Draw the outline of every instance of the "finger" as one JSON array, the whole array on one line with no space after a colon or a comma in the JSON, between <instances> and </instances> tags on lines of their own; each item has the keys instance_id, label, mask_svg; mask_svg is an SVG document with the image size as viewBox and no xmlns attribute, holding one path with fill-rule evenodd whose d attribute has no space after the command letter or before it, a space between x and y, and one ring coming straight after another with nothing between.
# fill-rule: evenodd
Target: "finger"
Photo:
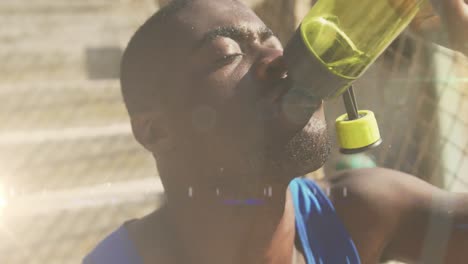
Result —
<instances>
[{"instance_id":1,"label":"finger","mask_svg":"<svg viewBox=\"0 0 468 264\"><path fill-rule=\"evenodd\" d=\"M410 27L413 31L414 32L419 33L434 32L438 32L442 29L440 16L434 15L432 15L428 17L422 17L416 18L411 22Z\"/></svg>"},{"instance_id":2,"label":"finger","mask_svg":"<svg viewBox=\"0 0 468 264\"><path fill-rule=\"evenodd\" d=\"M412 21L410 25L410 27L414 32L419 33L423 33L429 31L439 31L441 28L441 22L440 17L436 12L433 7L429 2L426 2L420 9L420 10Z\"/></svg>"},{"instance_id":3,"label":"finger","mask_svg":"<svg viewBox=\"0 0 468 264\"><path fill-rule=\"evenodd\" d=\"M403 15L407 14L412 11L415 6L418 5L419 0L388 0L389 3L391 7L392 7L396 10L398 14Z\"/></svg>"},{"instance_id":4,"label":"finger","mask_svg":"<svg viewBox=\"0 0 468 264\"><path fill-rule=\"evenodd\" d=\"M452 16L452 15L464 17L468 16L468 0L430 0L430 2L435 11L441 16L441 18L445 20L448 16Z\"/></svg>"}]
</instances>

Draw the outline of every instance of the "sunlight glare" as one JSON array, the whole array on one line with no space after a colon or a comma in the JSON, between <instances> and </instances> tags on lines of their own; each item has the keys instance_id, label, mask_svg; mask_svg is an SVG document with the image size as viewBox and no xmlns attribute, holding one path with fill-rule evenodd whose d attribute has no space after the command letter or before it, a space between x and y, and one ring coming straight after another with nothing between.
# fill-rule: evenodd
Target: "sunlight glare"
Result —
<instances>
[{"instance_id":1,"label":"sunlight glare","mask_svg":"<svg viewBox=\"0 0 468 264\"><path fill-rule=\"evenodd\" d=\"M3 185L0 182L0 214L7 205L6 195L5 194Z\"/></svg>"}]
</instances>

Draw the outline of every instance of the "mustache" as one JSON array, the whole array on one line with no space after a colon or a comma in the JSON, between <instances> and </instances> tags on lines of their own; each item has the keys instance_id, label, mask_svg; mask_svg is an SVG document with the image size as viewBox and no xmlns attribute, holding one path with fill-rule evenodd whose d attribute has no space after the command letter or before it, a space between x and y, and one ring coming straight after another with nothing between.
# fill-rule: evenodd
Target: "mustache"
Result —
<instances>
[{"instance_id":1,"label":"mustache","mask_svg":"<svg viewBox=\"0 0 468 264\"><path fill-rule=\"evenodd\" d=\"M285 94L280 102L282 111L289 120L295 123L300 124L308 121L313 114L321 107L323 102L321 98L313 95L306 89L295 87L288 90L289 91Z\"/></svg>"}]
</instances>

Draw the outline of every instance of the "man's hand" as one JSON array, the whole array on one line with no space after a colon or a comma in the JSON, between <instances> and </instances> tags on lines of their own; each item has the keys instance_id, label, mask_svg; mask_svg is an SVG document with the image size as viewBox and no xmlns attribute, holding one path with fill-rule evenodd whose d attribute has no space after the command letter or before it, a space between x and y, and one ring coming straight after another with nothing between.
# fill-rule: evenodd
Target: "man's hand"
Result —
<instances>
[{"instance_id":1,"label":"man's hand","mask_svg":"<svg viewBox=\"0 0 468 264\"><path fill-rule=\"evenodd\" d=\"M424 6L412 22L410 26L413 32L421 36L438 44L460 52L467 56L468 56L468 0L430 0L431 3Z\"/></svg>"}]
</instances>

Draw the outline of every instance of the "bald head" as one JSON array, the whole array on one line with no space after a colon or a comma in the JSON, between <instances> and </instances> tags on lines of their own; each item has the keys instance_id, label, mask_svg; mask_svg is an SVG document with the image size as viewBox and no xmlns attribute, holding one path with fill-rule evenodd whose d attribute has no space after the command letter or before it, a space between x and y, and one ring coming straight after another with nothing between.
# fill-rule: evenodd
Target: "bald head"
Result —
<instances>
[{"instance_id":1,"label":"bald head","mask_svg":"<svg viewBox=\"0 0 468 264\"><path fill-rule=\"evenodd\" d=\"M299 175L317 168L322 165L327 152L322 105L304 103L299 100L282 100L289 88L290 83L286 78L282 54L282 45L261 19L248 7L238 0L175 0L150 18L133 36L124 54L121 77L123 96L131 118L133 132L137 140L157 157L161 176L177 171L183 163L187 169L217 166L246 174L245 171L255 169L267 175L272 171L282 170L289 175ZM291 118L290 109L297 109L304 113L302 119ZM288 145L294 149L286 151Z\"/></svg>"},{"instance_id":2,"label":"bald head","mask_svg":"<svg viewBox=\"0 0 468 264\"><path fill-rule=\"evenodd\" d=\"M164 87L167 86L164 78L168 63L167 49L163 49L169 45L168 34L171 29L168 25L170 20L192 0L174 0L161 9L148 19L136 32L131 39L124 53L121 64L121 74L120 79L123 98L128 111L131 116L138 113L143 112L152 111L155 105L160 105L164 100Z\"/></svg>"}]
</instances>

